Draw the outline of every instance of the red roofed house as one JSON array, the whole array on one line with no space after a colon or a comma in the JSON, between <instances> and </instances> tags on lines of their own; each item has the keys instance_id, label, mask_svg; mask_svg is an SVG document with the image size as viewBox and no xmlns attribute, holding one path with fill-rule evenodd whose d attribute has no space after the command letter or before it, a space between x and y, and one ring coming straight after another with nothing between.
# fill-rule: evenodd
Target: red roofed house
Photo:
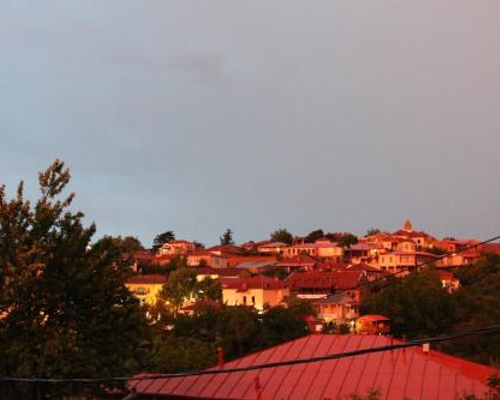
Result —
<instances>
[{"instance_id":1,"label":"red roofed house","mask_svg":"<svg viewBox=\"0 0 500 400\"><path fill-rule=\"evenodd\" d=\"M379 256L379 261L380 269L391 273L402 272L399 276L402 277L423 264L431 262L437 258L437 256L431 253L423 252L396 252L398 251L384 254Z\"/></svg>"},{"instance_id":2,"label":"red roofed house","mask_svg":"<svg viewBox=\"0 0 500 400\"><path fill-rule=\"evenodd\" d=\"M130 277L126 282L125 285L136 298L138 298L141 304L148 304L152 305L156 303L158 294L160 293L164 284L167 280L166 275L156 274L149 274L147 275L138 275Z\"/></svg>"},{"instance_id":3,"label":"red roofed house","mask_svg":"<svg viewBox=\"0 0 500 400\"><path fill-rule=\"evenodd\" d=\"M281 261L276 264L276 267L285 268L289 273L295 271L311 271L315 269L318 264L317 260L311 257L304 254L299 255L292 258L288 258Z\"/></svg>"},{"instance_id":4,"label":"red roofed house","mask_svg":"<svg viewBox=\"0 0 500 400\"><path fill-rule=\"evenodd\" d=\"M223 303L232 306L244 305L253 307L258 310L262 310L267 307L272 307L283 303L289 296L290 292L287 286L278 279L260 275L250 278L220 278L222 290Z\"/></svg>"},{"instance_id":5,"label":"red roofed house","mask_svg":"<svg viewBox=\"0 0 500 400\"><path fill-rule=\"evenodd\" d=\"M216 268L224 268L228 266L228 262L226 258L215 254L207 250L198 250L189 254L186 261L188 266L193 267L203 266L207 267Z\"/></svg>"},{"instance_id":6,"label":"red roofed house","mask_svg":"<svg viewBox=\"0 0 500 400\"><path fill-rule=\"evenodd\" d=\"M346 292L339 292L339 293L327 297L327 298L316 300L310 303L317 313L316 317L327 322L332 322L338 325L343 324L356 319L359 315L359 297L355 291L350 294Z\"/></svg>"},{"instance_id":7,"label":"red roofed house","mask_svg":"<svg viewBox=\"0 0 500 400\"><path fill-rule=\"evenodd\" d=\"M195 250L196 245L192 242L184 240L174 240L176 241L168 242L163 244L158 251L158 255L167 255L172 256L185 255Z\"/></svg>"},{"instance_id":8,"label":"red roofed house","mask_svg":"<svg viewBox=\"0 0 500 400\"><path fill-rule=\"evenodd\" d=\"M365 279L365 274L361 271L334 271L330 272L314 271L315 272L297 273L292 273L289 277L285 279L285 282L290 288L291 293L298 298L311 300L325 298L340 291L346 290L350 293L357 292L356 296L359 296L359 291L356 286Z\"/></svg>"},{"instance_id":9,"label":"red roofed house","mask_svg":"<svg viewBox=\"0 0 500 400\"><path fill-rule=\"evenodd\" d=\"M419 247L430 247L439 241L436 238L425 232L421 231L414 231L410 220L407 220L404 225L403 228L393 233L392 236L399 237L411 240Z\"/></svg>"},{"instance_id":10,"label":"red roofed house","mask_svg":"<svg viewBox=\"0 0 500 400\"><path fill-rule=\"evenodd\" d=\"M214 367L222 372L212 375L179 377L154 380L130 381L129 387L136 391L139 399L199 399L268 400L277 399L306 400L348 399L355 395L366 396L369 391L378 390L382 399L393 400L411 399L416 400L455 400L471 394L483 400L489 391L486 380L497 372L495 369L444 354L434 350L426 351L421 347L411 347L328 360L240 372L223 372L225 369L255 366L270 363L292 361L397 344L401 342L385 336L375 335L335 335L313 334L226 363L222 368Z\"/></svg>"},{"instance_id":11,"label":"red roofed house","mask_svg":"<svg viewBox=\"0 0 500 400\"><path fill-rule=\"evenodd\" d=\"M337 243L331 242L328 240L319 240L314 243L308 243L296 244L291 246L284 249L283 253L283 257L288 258L296 257L301 254L305 254L314 257L331 260L339 263L343 262L344 256L344 248Z\"/></svg>"}]
</instances>

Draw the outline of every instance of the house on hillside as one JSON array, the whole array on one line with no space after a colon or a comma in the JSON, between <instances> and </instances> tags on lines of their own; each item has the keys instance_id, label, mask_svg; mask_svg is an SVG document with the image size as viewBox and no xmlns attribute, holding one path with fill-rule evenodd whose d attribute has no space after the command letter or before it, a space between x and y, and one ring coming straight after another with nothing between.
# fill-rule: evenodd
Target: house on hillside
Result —
<instances>
[{"instance_id":1,"label":"house on hillside","mask_svg":"<svg viewBox=\"0 0 500 400\"><path fill-rule=\"evenodd\" d=\"M145 304L154 305L157 300L157 296L158 296L167 280L166 275L156 274L151 274L147 275L138 275L130 277L126 282L125 285L134 296L140 300L141 304Z\"/></svg>"},{"instance_id":2,"label":"house on hillside","mask_svg":"<svg viewBox=\"0 0 500 400\"><path fill-rule=\"evenodd\" d=\"M207 250L196 250L188 255L186 259L187 266L192 267L196 267L200 266L214 268L224 268L228 266L228 260L224 257L215 254Z\"/></svg>"},{"instance_id":3,"label":"house on hillside","mask_svg":"<svg viewBox=\"0 0 500 400\"><path fill-rule=\"evenodd\" d=\"M360 306L359 292L352 292L349 294L346 292L340 292L326 298L313 301L310 304L316 312L316 317L328 323L332 322L337 325L344 324L355 320L359 315L359 304Z\"/></svg>"},{"instance_id":4,"label":"house on hillside","mask_svg":"<svg viewBox=\"0 0 500 400\"><path fill-rule=\"evenodd\" d=\"M438 257L432 253L415 251L416 252L400 252L396 251L394 252L386 253L379 256L379 266L381 270L393 273L401 273L397 276L403 277L415 270L419 267L435 261Z\"/></svg>"},{"instance_id":5,"label":"house on hillside","mask_svg":"<svg viewBox=\"0 0 500 400\"><path fill-rule=\"evenodd\" d=\"M174 240L176 241L168 242L163 244L158 251L158 254L161 255L175 256L186 255L194 251L196 247L194 243L189 241L183 240Z\"/></svg>"},{"instance_id":6,"label":"house on hillside","mask_svg":"<svg viewBox=\"0 0 500 400\"><path fill-rule=\"evenodd\" d=\"M360 271L332 271L328 272L318 271L313 272L297 273L292 273L289 277L285 279L285 283L289 286L292 297L305 300L314 300L324 298L342 291L347 291L348 294L353 295L354 293L359 292L358 285L366 279L364 273Z\"/></svg>"},{"instance_id":7,"label":"house on hillside","mask_svg":"<svg viewBox=\"0 0 500 400\"><path fill-rule=\"evenodd\" d=\"M292 258L302 254L317 258L326 259L339 263L342 263L344 258L344 247L335 242L331 242L328 240L320 240L314 243L305 243L292 245L284 249L283 254L283 258Z\"/></svg>"},{"instance_id":8,"label":"house on hillside","mask_svg":"<svg viewBox=\"0 0 500 400\"><path fill-rule=\"evenodd\" d=\"M250 278L231 279L225 278L220 278L222 293L223 303L232 306L240 306L238 305L250 306L260 311L264 310L267 307L271 307L282 304L288 299L290 292L288 287L278 279L264 276L257 276Z\"/></svg>"}]
</instances>

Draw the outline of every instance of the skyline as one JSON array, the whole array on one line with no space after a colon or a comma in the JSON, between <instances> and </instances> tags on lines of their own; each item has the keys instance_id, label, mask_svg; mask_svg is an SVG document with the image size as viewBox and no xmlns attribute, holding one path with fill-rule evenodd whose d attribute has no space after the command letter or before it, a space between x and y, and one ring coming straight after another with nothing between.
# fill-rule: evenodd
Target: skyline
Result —
<instances>
[{"instance_id":1,"label":"skyline","mask_svg":"<svg viewBox=\"0 0 500 400\"><path fill-rule=\"evenodd\" d=\"M496 20L500 7L498 2L428 1L412 4L390 1L362 5L319 2L317 8L295 1L266 3L215 1L209 4L186 1L137 3L129 1L96 2L54 1L52 7L32 2L7 1L0 17L0 49L4 58L0 64L0 183L5 183L11 196L19 179L25 179L27 193L33 197L37 173L59 157L72 169L71 190L76 192L75 207L98 225L98 235L136 235L147 247L161 231L173 230L178 238L198 240L208 245L216 243L226 227L234 230L236 242L263 239L279 227L301 236L317 228L363 234L370 228L394 231L409 217L416 228L438 236L485 239L498 234L500 188L497 183L500 113L500 27Z\"/></svg>"}]
</instances>

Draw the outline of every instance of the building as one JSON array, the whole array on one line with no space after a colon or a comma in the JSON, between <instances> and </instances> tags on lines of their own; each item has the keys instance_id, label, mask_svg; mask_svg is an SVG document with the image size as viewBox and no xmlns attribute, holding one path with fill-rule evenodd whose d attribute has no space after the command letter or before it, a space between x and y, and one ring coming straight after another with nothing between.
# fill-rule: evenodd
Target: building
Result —
<instances>
[{"instance_id":1,"label":"building","mask_svg":"<svg viewBox=\"0 0 500 400\"><path fill-rule=\"evenodd\" d=\"M404 276L412 271L416 270L420 266L424 264L430 263L438 258L436 255L426 252L400 252L396 251L394 252L386 253L379 256L379 269L392 273L404 272L398 276Z\"/></svg>"},{"instance_id":2,"label":"building","mask_svg":"<svg viewBox=\"0 0 500 400\"><path fill-rule=\"evenodd\" d=\"M257 252L265 254L281 254L288 245L286 243L280 242L266 242L261 244L257 244L256 248Z\"/></svg>"},{"instance_id":3,"label":"building","mask_svg":"<svg viewBox=\"0 0 500 400\"><path fill-rule=\"evenodd\" d=\"M289 286L292 296L300 299L309 300L314 300L324 298L342 291L348 291L349 294L359 290L358 285L364 280L365 276L362 271L332 271L328 272L320 271L312 271L314 272L297 273L293 273L285 279L285 283Z\"/></svg>"},{"instance_id":4,"label":"building","mask_svg":"<svg viewBox=\"0 0 500 400\"><path fill-rule=\"evenodd\" d=\"M157 274L150 274L148 275L138 275L130 277L126 282L125 285L130 291L134 296L140 300L141 304L147 304L152 305L156 303L157 297L161 291L164 284L166 283L167 279L165 275Z\"/></svg>"},{"instance_id":5,"label":"building","mask_svg":"<svg viewBox=\"0 0 500 400\"><path fill-rule=\"evenodd\" d=\"M364 315L358 318L355 323L355 332L362 334L388 334L390 327L390 319L382 315L368 314L370 315Z\"/></svg>"},{"instance_id":6,"label":"building","mask_svg":"<svg viewBox=\"0 0 500 400\"><path fill-rule=\"evenodd\" d=\"M426 400L430 399L453 400L471 395L484 399L490 391L486 380L498 371L494 369L419 346L371 353L317 362L278 366L267 369L257 369L244 372L221 372L213 375L178 377L154 380L130 381L129 388L135 391L139 399L208 399L259 400L276 399L319 400L348 399L356 395L363 396L375 389L380 390L381 398L389 400ZM313 334L234 360L214 369L225 369L256 366L269 363L292 361L397 344L398 340L378 335L335 335Z\"/></svg>"},{"instance_id":7,"label":"building","mask_svg":"<svg viewBox=\"0 0 500 400\"><path fill-rule=\"evenodd\" d=\"M331 322L337 324L335 325L344 324L353 321L359 316L359 292L352 292L349 294L346 292L341 292L334 295L328 296L327 298L316 300L310 303L313 308L317 313L316 317L328 323Z\"/></svg>"},{"instance_id":8,"label":"building","mask_svg":"<svg viewBox=\"0 0 500 400\"><path fill-rule=\"evenodd\" d=\"M224 268L228 266L228 260L224 257L214 254L207 250L198 250L189 254L186 259L187 266L192 267L196 267L200 266L214 268Z\"/></svg>"},{"instance_id":9,"label":"building","mask_svg":"<svg viewBox=\"0 0 500 400\"><path fill-rule=\"evenodd\" d=\"M278 279L264 276L257 276L250 278L220 278L222 293L223 303L232 306L244 305L253 307L259 311L263 310L267 307L272 307L282 304L288 299L290 292L287 286Z\"/></svg>"},{"instance_id":10,"label":"building","mask_svg":"<svg viewBox=\"0 0 500 400\"><path fill-rule=\"evenodd\" d=\"M314 243L303 243L290 246L284 249L283 254L283 258L292 258L302 254L317 258L332 260L338 263L342 263L344 258L344 248L337 243L326 240L321 240Z\"/></svg>"},{"instance_id":11,"label":"building","mask_svg":"<svg viewBox=\"0 0 500 400\"><path fill-rule=\"evenodd\" d=\"M196 247L194 243L189 241L183 240L174 240L176 241L168 242L163 244L158 251L158 255L164 255L173 256L186 255L194 251Z\"/></svg>"}]
</instances>

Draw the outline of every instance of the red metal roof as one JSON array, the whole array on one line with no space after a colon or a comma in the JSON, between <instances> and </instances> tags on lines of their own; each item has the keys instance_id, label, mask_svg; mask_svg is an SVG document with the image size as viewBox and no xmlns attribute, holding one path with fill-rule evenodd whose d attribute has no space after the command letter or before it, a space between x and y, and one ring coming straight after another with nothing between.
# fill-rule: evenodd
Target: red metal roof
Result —
<instances>
[{"instance_id":1,"label":"red metal roof","mask_svg":"<svg viewBox=\"0 0 500 400\"><path fill-rule=\"evenodd\" d=\"M159 398L244 399L344 399L353 393L366 394L368 390L375 388L381 391L383 399L398 400L405 398L416 400L430 399L453 400L464 394L473 394L482 398L487 390L486 379L496 372L494 369L431 350L429 354L425 354L420 348L406 348L332 360L244 372L237 372L191 377L163 379L154 381L139 381L130 383L139 394L155 396ZM245 367L259 364L327 355L392 344L398 342L387 337L372 335L326 335L316 334L299 339L226 363L223 368Z\"/></svg>"}]
</instances>

